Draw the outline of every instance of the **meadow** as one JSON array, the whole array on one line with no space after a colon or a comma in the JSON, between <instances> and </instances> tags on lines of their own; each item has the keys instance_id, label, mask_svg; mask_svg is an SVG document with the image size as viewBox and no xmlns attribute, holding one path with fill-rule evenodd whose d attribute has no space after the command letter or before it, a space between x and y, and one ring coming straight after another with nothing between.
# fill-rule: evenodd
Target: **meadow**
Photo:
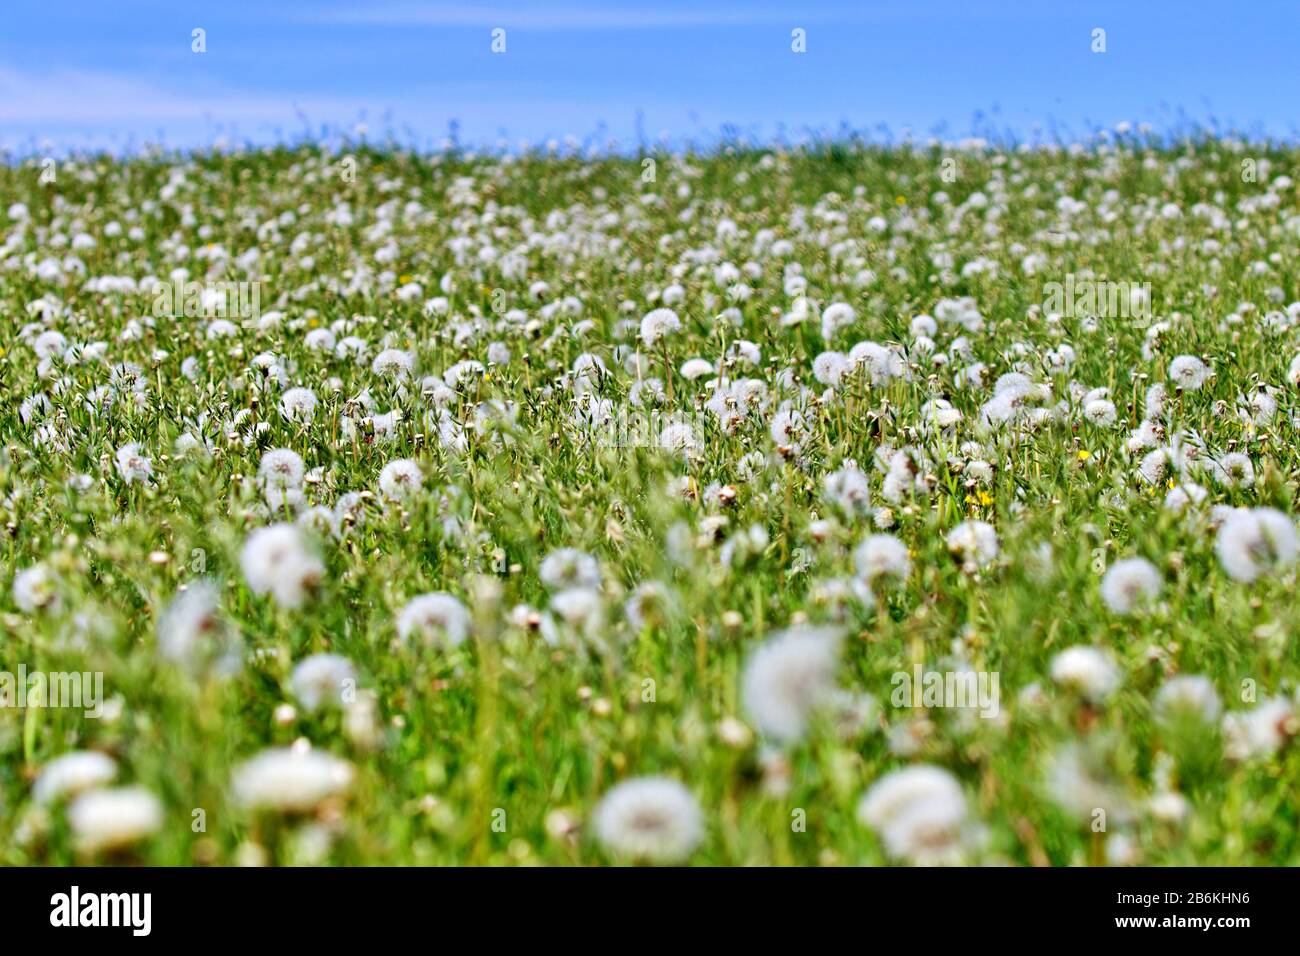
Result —
<instances>
[{"instance_id":1,"label":"meadow","mask_svg":"<svg viewBox=\"0 0 1300 956\"><path fill-rule=\"evenodd\" d=\"M1296 642L1300 210L1295 147L1204 136L1169 141L1124 128L1080 146L826 143L621 156L553 149L513 155L347 144L14 159L0 167L0 671L0 863L555 865L1280 865L1300 863L1300 656Z\"/></svg>"}]
</instances>

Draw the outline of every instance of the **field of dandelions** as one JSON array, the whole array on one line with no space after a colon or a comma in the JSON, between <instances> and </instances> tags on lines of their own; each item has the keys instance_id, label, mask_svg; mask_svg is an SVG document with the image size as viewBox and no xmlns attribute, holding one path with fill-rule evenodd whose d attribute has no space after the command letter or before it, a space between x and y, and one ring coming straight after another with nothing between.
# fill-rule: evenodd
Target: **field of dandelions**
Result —
<instances>
[{"instance_id":1,"label":"field of dandelions","mask_svg":"<svg viewBox=\"0 0 1300 956\"><path fill-rule=\"evenodd\" d=\"M1300 864L1300 657L1296 636L1300 221L1294 149L1211 139L1165 145L1126 134L1084 148L874 147L856 143L644 156L418 154L363 145L10 161L0 168L0 517L4 521L0 710L0 863L936 865ZM101 710L19 704L18 672L102 674ZM994 707L898 693L897 673L997 679ZM1123 299L1050 301L1049 283L1124 283Z\"/></svg>"}]
</instances>

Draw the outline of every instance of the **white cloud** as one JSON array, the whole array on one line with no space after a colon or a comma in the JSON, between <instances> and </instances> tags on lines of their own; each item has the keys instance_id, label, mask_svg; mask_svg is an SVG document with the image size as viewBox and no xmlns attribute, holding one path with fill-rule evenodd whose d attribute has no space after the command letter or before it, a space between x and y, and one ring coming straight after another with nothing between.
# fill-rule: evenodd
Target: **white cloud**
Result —
<instances>
[{"instance_id":1,"label":"white cloud","mask_svg":"<svg viewBox=\"0 0 1300 956\"><path fill-rule=\"evenodd\" d=\"M48 141L56 147L132 138L153 142L160 132L173 145L201 145L212 141L220 132L261 141L273 138L277 128L291 134L307 124L314 134L322 124L348 130L364 118L372 135L415 129L420 137L435 140L445 134L452 119L459 122L465 142L494 143L503 128L511 139L590 134L601 117L613 123L612 135L631 136L634 112L615 95L554 96L539 90L525 94L510 86L494 89L463 83L404 89L398 98L381 95L342 97L300 95L294 92L249 92L227 88L195 89L157 79L104 71L70 69L38 74L0 66L0 146L12 146L29 138ZM656 116L676 115L681 109L647 95L641 104Z\"/></svg>"},{"instance_id":2,"label":"white cloud","mask_svg":"<svg viewBox=\"0 0 1300 956\"><path fill-rule=\"evenodd\" d=\"M299 109L309 114L355 114L364 104L337 99L252 94L226 90L199 91L167 88L146 79L104 71L66 70L35 74L0 67L0 122L47 125L91 124L97 126L130 121L169 122L173 121L234 120L250 122L292 122Z\"/></svg>"},{"instance_id":3,"label":"white cloud","mask_svg":"<svg viewBox=\"0 0 1300 956\"><path fill-rule=\"evenodd\" d=\"M499 27L544 31L549 30L598 30L676 28L774 23L785 24L820 18L816 13L714 8L695 4L672 9L646 2L627 9L544 5L513 6L382 4L355 9L311 13L310 20L314 22L376 26Z\"/></svg>"}]
</instances>

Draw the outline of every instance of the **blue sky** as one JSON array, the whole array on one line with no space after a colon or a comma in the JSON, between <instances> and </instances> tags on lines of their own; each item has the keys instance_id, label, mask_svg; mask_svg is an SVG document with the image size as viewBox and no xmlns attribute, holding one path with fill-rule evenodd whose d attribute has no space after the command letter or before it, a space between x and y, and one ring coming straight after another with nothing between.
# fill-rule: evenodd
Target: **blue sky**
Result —
<instances>
[{"instance_id":1,"label":"blue sky","mask_svg":"<svg viewBox=\"0 0 1300 956\"><path fill-rule=\"evenodd\" d=\"M22 150L162 141L171 146L203 145L218 139L264 141L364 123L373 135L386 129L421 145L438 144L456 119L462 140L476 142L615 137L630 146L638 137L709 140L727 123L757 138L850 127L956 138L991 124L1025 137L1057 131L1066 139L1126 119L1168 129L1187 117L1284 137L1300 132L1296 95L1300 70L1300 4L1293 2L1090 2L1086 0L918 0L782 3L708 0L415 2L112 0L8 0L0 28L0 144ZM491 30L506 29L506 53L491 53ZM791 52L792 29L806 30L807 53ZM205 29L207 53L191 52L192 29ZM1092 29L1106 29L1106 53L1092 53Z\"/></svg>"}]
</instances>

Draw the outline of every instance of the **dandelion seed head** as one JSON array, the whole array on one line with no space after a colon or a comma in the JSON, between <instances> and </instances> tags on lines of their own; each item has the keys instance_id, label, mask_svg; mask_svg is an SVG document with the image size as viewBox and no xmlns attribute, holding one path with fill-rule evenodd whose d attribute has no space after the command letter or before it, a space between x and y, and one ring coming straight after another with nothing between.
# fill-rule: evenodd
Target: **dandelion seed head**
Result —
<instances>
[{"instance_id":1,"label":"dandelion seed head","mask_svg":"<svg viewBox=\"0 0 1300 956\"><path fill-rule=\"evenodd\" d=\"M272 748L264 751L237 766L232 776L232 790L236 801L244 807L290 813L307 813L327 799L345 793L350 787L355 775L354 767L346 761L321 751L293 748Z\"/></svg>"},{"instance_id":2,"label":"dandelion seed head","mask_svg":"<svg viewBox=\"0 0 1300 956\"><path fill-rule=\"evenodd\" d=\"M668 308L657 308L649 312L643 317L640 327L640 338L647 348L653 347L666 337L678 332L682 327L681 321L676 312Z\"/></svg>"},{"instance_id":3,"label":"dandelion seed head","mask_svg":"<svg viewBox=\"0 0 1300 956\"><path fill-rule=\"evenodd\" d=\"M396 625L399 636L404 640L417 637L444 647L454 647L464 642L470 631L470 615L463 603L450 594L440 592L421 595L410 600L398 614Z\"/></svg>"},{"instance_id":4,"label":"dandelion seed head","mask_svg":"<svg viewBox=\"0 0 1300 956\"><path fill-rule=\"evenodd\" d=\"M839 634L836 629L804 626L778 632L750 655L742 677L742 696L746 710L760 731L779 742L793 742L804 735L810 718L817 707L825 702L833 688L838 661Z\"/></svg>"},{"instance_id":5,"label":"dandelion seed head","mask_svg":"<svg viewBox=\"0 0 1300 956\"><path fill-rule=\"evenodd\" d=\"M593 831L598 841L614 855L629 860L663 864L682 862L692 854L704 838L704 819L698 804L688 789L677 781L662 777L642 777L623 782L608 790L593 813Z\"/></svg>"},{"instance_id":6,"label":"dandelion seed head","mask_svg":"<svg viewBox=\"0 0 1300 956\"><path fill-rule=\"evenodd\" d=\"M1101 581L1101 597L1108 609L1117 614L1126 615L1132 614L1157 598L1162 588L1160 574L1152 563L1142 558L1130 558L1115 562L1106 572Z\"/></svg>"},{"instance_id":7,"label":"dandelion seed head","mask_svg":"<svg viewBox=\"0 0 1300 956\"><path fill-rule=\"evenodd\" d=\"M159 830L163 823L163 808L157 797L143 787L133 786L111 789L92 790L79 795L68 808L68 820L78 845L83 851L92 853L130 845L149 837Z\"/></svg>"},{"instance_id":8,"label":"dandelion seed head","mask_svg":"<svg viewBox=\"0 0 1300 956\"><path fill-rule=\"evenodd\" d=\"M1050 674L1053 681L1060 686L1094 702L1103 701L1118 688L1121 678L1120 671L1109 653L1091 646L1077 645L1060 652L1053 657L1050 667Z\"/></svg>"}]
</instances>

